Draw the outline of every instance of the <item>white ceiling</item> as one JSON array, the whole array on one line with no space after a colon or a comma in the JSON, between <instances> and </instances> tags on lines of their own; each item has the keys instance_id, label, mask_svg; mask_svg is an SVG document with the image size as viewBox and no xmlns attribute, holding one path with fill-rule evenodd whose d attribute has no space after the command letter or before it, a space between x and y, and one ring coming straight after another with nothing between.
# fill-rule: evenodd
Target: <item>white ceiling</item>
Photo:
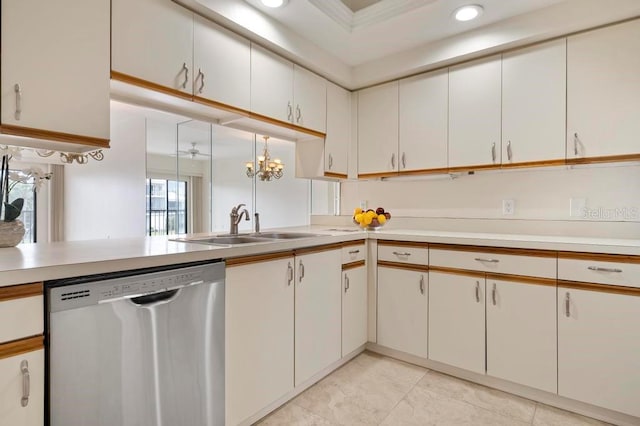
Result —
<instances>
[{"instance_id":1,"label":"white ceiling","mask_svg":"<svg viewBox=\"0 0 640 426\"><path fill-rule=\"evenodd\" d=\"M640 15L640 0L381 0L361 9L358 2L372 0L343 0L352 3L353 11L340 0L290 0L284 8L272 9L262 6L259 0L173 0L250 39L304 66L349 89L355 89L440 67L479 56ZM470 3L481 4L485 10L479 19L465 23L453 20L451 14L458 7Z\"/></svg>"}]
</instances>

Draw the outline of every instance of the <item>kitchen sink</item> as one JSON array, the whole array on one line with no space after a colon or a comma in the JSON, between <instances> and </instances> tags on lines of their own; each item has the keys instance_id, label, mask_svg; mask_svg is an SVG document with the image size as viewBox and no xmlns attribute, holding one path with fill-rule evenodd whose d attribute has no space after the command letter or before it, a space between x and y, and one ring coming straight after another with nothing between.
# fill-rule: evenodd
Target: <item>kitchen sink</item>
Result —
<instances>
[{"instance_id":1,"label":"kitchen sink","mask_svg":"<svg viewBox=\"0 0 640 426\"><path fill-rule=\"evenodd\" d=\"M215 245L235 245L255 243L262 243L271 241L267 238L261 238L250 236L238 235L240 236L219 236L203 237L183 238L173 239L175 241L204 244Z\"/></svg>"},{"instance_id":2,"label":"kitchen sink","mask_svg":"<svg viewBox=\"0 0 640 426\"><path fill-rule=\"evenodd\" d=\"M274 239L291 239L308 238L318 236L321 234L306 233L300 232L265 232L263 233L254 233L250 235L254 237Z\"/></svg>"}]
</instances>

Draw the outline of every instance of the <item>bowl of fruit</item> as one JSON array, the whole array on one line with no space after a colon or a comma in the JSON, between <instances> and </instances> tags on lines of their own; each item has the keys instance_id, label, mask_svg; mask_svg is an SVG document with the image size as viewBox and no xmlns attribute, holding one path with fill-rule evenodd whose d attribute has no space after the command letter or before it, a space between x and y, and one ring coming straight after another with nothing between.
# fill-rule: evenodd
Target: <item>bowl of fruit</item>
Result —
<instances>
[{"instance_id":1,"label":"bowl of fruit","mask_svg":"<svg viewBox=\"0 0 640 426\"><path fill-rule=\"evenodd\" d=\"M384 208L379 207L375 210L369 209L365 211L360 208L355 208L353 218L354 223L367 230L373 231L381 228L386 223L390 220L391 216L390 212L385 212Z\"/></svg>"}]
</instances>

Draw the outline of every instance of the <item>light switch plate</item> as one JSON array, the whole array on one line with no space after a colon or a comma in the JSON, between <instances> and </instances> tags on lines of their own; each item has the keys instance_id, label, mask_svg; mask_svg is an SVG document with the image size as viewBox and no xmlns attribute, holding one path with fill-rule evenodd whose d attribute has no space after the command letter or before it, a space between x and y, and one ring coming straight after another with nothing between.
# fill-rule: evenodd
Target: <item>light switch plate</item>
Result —
<instances>
[{"instance_id":1,"label":"light switch plate","mask_svg":"<svg viewBox=\"0 0 640 426\"><path fill-rule=\"evenodd\" d=\"M502 201L502 214L505 215L514 215L515 211L515 200L511 199L506 199Z\"/></svg>"}]
</instances>

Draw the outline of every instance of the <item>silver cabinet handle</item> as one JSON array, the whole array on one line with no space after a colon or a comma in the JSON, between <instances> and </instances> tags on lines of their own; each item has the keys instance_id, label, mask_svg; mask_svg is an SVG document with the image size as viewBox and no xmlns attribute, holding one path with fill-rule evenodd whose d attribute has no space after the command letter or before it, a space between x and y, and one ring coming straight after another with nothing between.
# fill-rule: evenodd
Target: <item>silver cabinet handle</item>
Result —
<instances>
[{"instance_id":1,"label":"silver cabinet handle","mask_svg":"<svg viewBox=\"0 0 640 426\"><path fill-rule=\"evenodd\" d=\"M333 158L331 154L329 154L328 163L329 163L328 165L329 169L331 169L333 165Z\"/></svg>"},{"instance_id":2,"label":"silver cabinet handle","mask_svg":"<svg viewBox=\"0 0 640 426\"><path fill-rule=\"evenodd\" d=\"M22 110L21 106L22 100L22 94L21 87L19 84L15 84L14 87L14 91L16 96L15 103L15 110L14 117L18 122L21 118L21 114Z\"/></svg>"},{"instance_id":3,"label":"silver cabinet handle","mask_svg":"<svg viewBox=\"0 0 640 426\"><path fill-rule=\"evenodd\" d=\"M392 153L391 160L392 169L395 169L396 168L395 163L395 153Z\"/></svg>"},{"instance_id":4,"label":"silver cabinet handle","mask_svg":"<svg viewBox=\"0 0 640 426\"><path fill-rule=\"evenodd\" d=\"M299 282L302 282L302 280L304 277L304 266L302 260L300 260L299 264L300 274L299 278Z\"/></svg>"},{"instance_id":5,"label":"silver cabinet handle","mask_svg":"<svg viewBox=\"0 0 640 426\"><path fill-rule=\"evenodd\" d=\"M570 317L571 316L570 307L570 294L567 292L565 296L565 313L566 317Z\"/></svg>"},{"instance_id":6,"label":"silver cabinet handle","mask_svg":"<svg viewBox=\"0 0 640 426\"><path fill-rule=\"evenodd\" d=\"M575 133L574 134L574 139L573 137L574 147L574 156L578 156L578 149L579 137L577 132Z\"/></svg>"},{"instance_id":7,"label":"silver cabinet handle","mask_svg":"<svg viewBox=\"0 0 640 426\"><path fill-rule=\"evenodd\" d=\"M480 282L478 281L476 281L475 293L475 297L478 304L480 301Z\"/></svg>"},{"instance_id":8,"label":"silver cabinet handle","mask_svg":"<svg viewBox=\"0 0 640 426\"><path fill-rule=\"evenodd\" d=\"M500 261L497 259L491 259L479 258L475 258L473 259L479 262L497 263Z\"/></svg>"},{"instance_id":9,"label":"silver cabinet handle","mask_svg":"<svg viewBox=\"0 0 640 426\"><path fill-rule=\"evenodd\" d=\"M492 292L492 303L495 307L497 304L496 295L497 291L496 287L496 283L493 283Z\"/></svg>"},{"instance_id":10,"label":"silver cabinet handle","mask_svg":"<svg viewBox=\"0 0 640 426\"><path fill-rule=\"evenodd\" d=\"M424 275L421 275L420 281L419 284L420 293L424 295L425 291L424 282Z\"/></svg>"},{"instance_id":11,"label":"silver cabinet handle","mask_svg":"<svg viewBox=\"0 0 640 426\"><path fill-rule=\"evenodd\" d=\"M184 89L188 86L187 85L189 78L189 69L187 66L186 62L184 63L183 64L182 71L184 71L185 77L183 83L181 87Z\"/></svg>"},{"instance_id":12,"label":"silver cabinet handle","mask_svg":"<svg viewBox=\"0 0 640 426\"><path fill-rule=\"evenodd\" d=\"M301 110L299 104L297 104L296 107L296 122L299 123L300 123L301 119Z\"/></svg>"},{"instance_id":13,"label":"silver cabinet handle","mask_svg":"<svg viewBox=\"0 0 640 426\"><path fill-rule=\"evenodd\" d=\"M345 274L345 294L349 289L349 278L347 274Z\"/></svg>"},{"instance_id":14,"label":"silver cabinet handle","mask_svg":"<svg viewBox=\"0 0 640 426\"><path fill-rule=\"evenodd\" d=\"M351 254L356 254L360 252L359 248L358 250L352 250L347 253Z\"/></svg>"},{"instance_id":15,"label":"silver cabinet handle","mask_svg":"<svg viewBox=\"0 0 640 426\"><path fill-rule=\"evenodd\" d=\"M394 251L393 254L397 256L402 257L410 256L412 254L408 252L398 252Z\"/></svg>"},{"instance_id":16,"label":"silver cabinet handle","mask_svg":"<svg viewBox=\"0 0 640 426\"><path fill-rule=\"evenodd\" d=\"M620 273L624 272L620 269L616 268L606 268L594 266L589 266L588 269L593 271L604 272Z\"/></svg>"},{"instance_id":17,"label":"silver cabinet handle","mask_svg":"<svg viewBox=\"0 0 640 426\"><path fill-rule=\"evenodd\" d=\"M404 152L402 154L401 160L402 164L402 168L405 169L406 167L406 156Z\"/></svg>"},{"instance_id":18,"label":"silver cabinet handle","mask_svg":"<svg viewBox=\"0 0 640 426\"><path fill-rule=\"evenodd\" d=\"M28 360L22 360L20 367L22 375L22 391L21 406L25 407L29 404L30 390L30 375L28 367Z\"/></svg>"},{"instance_id":19,"label":"silver cabinet handle","mask_svg":"<svg viewBox=\"0 0 640 426\"><path fill-rule=\"evenodd\" d=\"M199 69L198 72L196 79L197 82L199 78L200 80L200 86L198 89L198 93L203 93L203 91L205 84L205 76L201 69Z\"/></svg>"},{"instance_id":20,"label":"silver cabinet handle","mask_svg":"<svg viewBox=\"0 0 640 426\"><path fill-rule=\"evenodd\" d=\"M288 102L287 107L287 117L288 121L293 121L293 112L291 102Z\"/></svg>"},{"instance_id":21,"label":"silver cabinet handle","mask_svg":"<svg viewBox=\"0 0 640 426\"><path fill-rule=\"evenodd\" d=\"M492 145L491 152L493 164L494 163L496 162L496 145L494 142Z\"/></svg>"},{"instance_id":22,"label":"silver cabinet handle","mask_svg":"<svg viewBox=\"0 0 640 426\"><path fill-rule=\"evenodd\" d=\"M293 268L291 264L291 262L289 262L287 268L287 274L288 282L288 286L290 286L294 278L294 273Z\"/></svg>"},{"instance_id":23,"label":"silver cabinet handle","mask_svg":"<svg viewBox=\"0 0 640 426\"><path fill-rule=\"evenodd\" d=\"M507 156L509 161L513 160L512 159L512 154L511 141L509 140L507 144Z\"/></svg>"}]
</instances>

